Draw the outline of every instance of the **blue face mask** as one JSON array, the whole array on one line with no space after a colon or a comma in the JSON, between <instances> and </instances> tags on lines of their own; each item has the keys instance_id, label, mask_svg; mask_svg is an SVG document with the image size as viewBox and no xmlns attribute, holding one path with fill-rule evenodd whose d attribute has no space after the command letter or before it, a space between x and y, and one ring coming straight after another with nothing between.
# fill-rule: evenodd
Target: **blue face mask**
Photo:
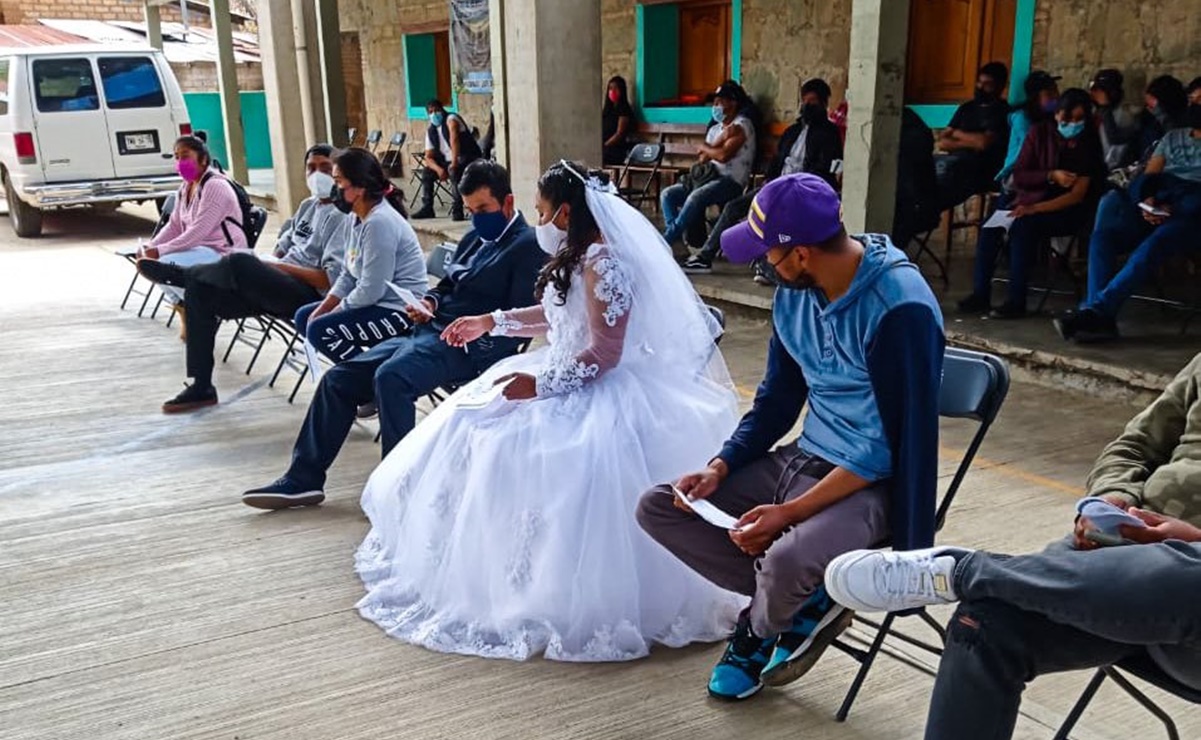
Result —
<instances>
[{"instance_id":1,"label":"blue face mask","mask_svg":"<svg viewBox=\"0 0 1201 740\"><path fill-rule=\"evenodd\" d=\"M436 127L441 127L445 122L445 114L441 112L438 112L431 115L430 118L431 124Z\"/></svg>"},{"instance_id":2,"label":"blue face mask","mask_svg":"<svg viewBox=\"0 0 1201 740\"><path fill-rule=\"evenodd\" d=\"M494 242L502 236L510 220L502 210L488 213L476 213L472 215L472 224L478 235L487 242Z\"/></svg>"},{"instance_id":3,"label":"blue face mask","mask_svg":"<svg viewBox=\"0 0 1201 740\"><path fill-rule=\"evenodd\" d=\"M1074 123L1058 122L1058 130L1061 136L1066 139L1072 139L1078 136L1084 131L1085 123L1083 121Z\"/></svg>"},{"instance_id":4,"label":"blue face mask","mask_svg":"<svg viewBox=\"0 0 1201 740\"><path fill-rule=\"evenodd\" d=\"M724 108L720 105L714 104L711 112L713 120L720 122L724 122L726 116Z\"/></svg>"},{"instance_id":5,"label":"blue face mask","mask_svg":"<svg viewBox=\"0 0 1201 740\"><path fill-rule=\"evenodd\" d=\"M1058 104L1058 98L1051 98L1043 102L1042 109L1045 113L1052 114L1057 110Z\"/></svg>"}]
</instances>

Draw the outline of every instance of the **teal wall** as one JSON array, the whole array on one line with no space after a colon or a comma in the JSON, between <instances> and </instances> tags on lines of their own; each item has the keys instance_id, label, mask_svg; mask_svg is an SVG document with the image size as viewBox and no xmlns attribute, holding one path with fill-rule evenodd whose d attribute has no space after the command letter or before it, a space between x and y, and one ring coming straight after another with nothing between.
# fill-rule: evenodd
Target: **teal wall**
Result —
<instances>
[{"instance_id":1,"label":"teal wall","mask_svg":"<svg viewBox=\"0 0 1201 740\"><path fill-rule=\"evenodd\" d=\"M247 167L253 169L268 169L273 167L264 91L239 92L241 104L246 148ZM224 127L219 92L192 92L183 94L193 130L204 130L208 136L208 142L212 155L228 167L229 160L224 131Z\"/></svg>"}]
</instances>

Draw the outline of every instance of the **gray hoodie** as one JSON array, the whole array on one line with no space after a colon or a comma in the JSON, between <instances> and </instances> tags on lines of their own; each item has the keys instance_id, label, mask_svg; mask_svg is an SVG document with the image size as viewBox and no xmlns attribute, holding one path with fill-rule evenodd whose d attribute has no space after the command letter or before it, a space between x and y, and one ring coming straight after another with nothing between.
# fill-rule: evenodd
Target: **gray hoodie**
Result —
<instances>
[{"instance_id":1,"label":"gray hoodie","mask_svg":"<svg viewBox=\"0 0 1201 740\"><path fill-rule=\"evenodd\" d=\"M350 234L352 218L339 212L331 203L322 203L319 199L311 197L301 202L294 214L284 224L273 253L284 262L298 266L325 270L331 286L335 284L343 271L343 261Z\"/></svg>"}]
</instances>

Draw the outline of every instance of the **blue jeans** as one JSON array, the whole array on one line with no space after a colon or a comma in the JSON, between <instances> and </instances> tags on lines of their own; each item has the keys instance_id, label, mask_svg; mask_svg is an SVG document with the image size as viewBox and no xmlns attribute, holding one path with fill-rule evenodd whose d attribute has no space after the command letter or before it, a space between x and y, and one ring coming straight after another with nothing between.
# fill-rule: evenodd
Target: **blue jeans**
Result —
<instances>
[{"instance_id":1,"label":"blue jeans","mask_svg":"<svg viewBox=\"0 0 1201 740\"><path fill-rule=\"evenodd\" d=\"M661 206L665 222L664 240L671 244L680 240L689 227L704 217L705 210L711 206L721 206L743 194L744 186L729 177L720 177L688 192L684 185L678 183L667 188L661 193Z\"/></svg>"},{"instance_id":2,"label":"blue jeans","mask_svg":"<svg viewBox=\"0 0 1201 740\"><path fill-rule=\"evenodd\" d=\"M976 552L961 559L953 574L954 587L962 602L948 627L948 637L934 687L925 736L927 740L1003 740L1012 736L1025 684L1037 677L1049 673L1098 667L1147 652L1148 647L1183 657L1201 649L1201 599L1194 598L1201 586L1201 544L1171 541L1152 545L1134 545L1079 552L1059 542L1040 553L1012 556Z\"/></svg>"},{"instance_id":3,"label":"blue jeans","mask_svg":"<svg viewBox=\"0 0 1201 740\"><path fill-rule=\"evenodd\" d=\"M1157 227L1146 222L1137 206L1124 191L1111 191L1100 202L1089 247L1088 278L1088 294L1081 308L1094 310L1115 318L1123 303L1150 278L1168 256L1190 249L1196 249L1199 242L1197 232L1201 225L1198 221L1182 216L1173 216ZM1130 256L1121 270L1117 269L1117 256L1131 250Z\"/></svg>"},{"instance_id":4,"label":"blue jeans","mask_svg":"<svg viewBox=\"0 0 1201 740\"><path fill-rule=\"evenodd\" d=\"M340 308L310 321L310 316L320 302L304 306L295 313L294 322L297 330L313 348L334 362L339 363L355 357L364 350L389 339L404 335L409 331L410 323L406 315L398 309L386 308L376 305L358 308Z\"/></svg>"},{"instance_id":5,"label":"blue jeans","mask_svg":"<svg viewBox=\"0 0 1201 740\"><path fill-rule=\"evenodd\" d=\"M1078 205L1060 211L1034 214L1020 218L1013 222L1008 232L1009 254L1009 280L1006 304L1025 306L1030 271L1040 245L1046 238L1071 235L1077 233L1088 223L1091 213L1086 205ZM974 295L986 297L991 296L991 284L999 252L1004 242L1005 232L1000 227L980 230L975 260L973 287Z\"/></svg>"},{"instance_id":6,"label":"blue jeans","mask_svg":"<svg viewBox=\"0 0 1201 740\"><path fill-rule=\"evenodd\" d=\"M441 340L439 330L425 323L416 327L410 335L387 340L332 368L323 375L310 405L293 450L292 462L286 476L299 485L319 488L324 485L327 470L332 465L354 422L357 406L375 399L378 405L383 457L416 425L416 400L448 383L460 384L473 379L498 358L487 352L492 338L485 337L470 345L470 351L449 346Z\"/></svg>"}]
</instances>

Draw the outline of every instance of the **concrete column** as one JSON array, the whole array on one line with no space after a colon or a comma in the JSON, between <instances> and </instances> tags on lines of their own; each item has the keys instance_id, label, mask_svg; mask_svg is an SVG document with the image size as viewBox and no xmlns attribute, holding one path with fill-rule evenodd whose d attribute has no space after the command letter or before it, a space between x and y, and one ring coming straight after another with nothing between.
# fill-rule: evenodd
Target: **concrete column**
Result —
<instances>
[{"instance_id":1,"label":"concrete column","mask_svg":"<svg viewBox=\"0 0 1201 740\"><path fill-rule=\"evenodd\" d=\"M595 168L601 165L601 125L597 102L601 97L602 75L600 33L600 0L493 0L493 25L500 21L502 42L498 50L496 31L493 35L494 84L503 85L498 123L504 121L508 151L505 159L512 175L514 190L518 206L530 213L536 192L536 180L549 165L561 159L580 160ZM500 82L494 82L498 56L502 66Z\"/></svg>"},{"instance_id":2,"label":"concrete column","mask_svg":"<svg viewBox=\"0 0 1201 740\"><path fill-rule=\"evenodd\" d=\"M260 46L275 178L275 198L278 210L282 213L291 213L307 194L302 156L307 147L299 102L296 93L299 83L296 61L295 39L293 29L291 0L260 0L258 21Z\"/></svg>"},{"instance_id":3,"label":"concrete column","mask_svg":"<svg viewBox=\"0 0 1201 740\"><path fill-rule=\"evenodd\" d=\"M308 97L312 113L313 132L309 143L329 140L325 109L324 77L322 68L320 28L317 4L311 0L302 3L304 21L303 32L306 40L307 52Z\"/></svg>"},{"instance_id":4,"label":"concrete column","mask_svg":"<svg viewBox=\"0 0 1201 740\"><path fill-rule=\"evenodd\" d=\"M506 82L507 54L505 35L505 0L490 0L489 9L491 56L491 70L493 82L493 91L492 110L494 118L494 152L496 160L507 167L511 167L509 156Z\"/></svg>"},{"instance_id":5,"label":"concrete column","mask_svg":"<svg viewBox=\"0 0 1201 740\"><path fill-rule=\"evenodd\" d=\"M213 26L218 48L218 77L228 161L226 166L233 179L243 184L249 184L245 145L245 138L232 37L231 17L228 0L211 0L210 5Z\"/></svg>"},{"instance_id":6,"label":"concrete column","mask_svg":"<svg viewBox=\"0 0 1201 740\"><path fill-rule=\"evenodd\" d=\"M305 26L305 4L311 4L311 0L292 0L292 18L297 71L299 84L296 90L296 95L299 100L306 142L315 141L315 127L311 91L309 59L309 48Z\"/></svg>"},{"instance_id":7,"label":"concrete column","mask_svg":"<svg viewBox=\"0 0 1201 740\"><path fill-rule=\"evenodd\" d=\"M325 132L324 141L336 146L342 143L348 126L346 107L345 82L342 63L338 0L315 0L315 17L319 42L320 73L320 83L323 91L322 110Z\"/></svg>"},{"instance_id":8,"label":"concrete column","mask_svg":"<svg viewBox=\"0 0 1201 740\"><path fill-rule=\"evenodd\" d=\"M842 195L846 227L852 232L890 232L894 214L900 125L904 102L903 97L910 0L855 0L852 5L852 16L848 87L850 99Z\"/></svg>"},{"instance_id":9,"label":"concrete column","mask_svg":"<svg viewBox=\"0 0 1201 740\"><path fill-rule=\"evenodd\" d=\"M156 49L163 50L163 42L160 9L158 5L153 5L148 2L144 2L144 18L147 29L147 39L150 46Z\"/></svg>"}]
</instances>

